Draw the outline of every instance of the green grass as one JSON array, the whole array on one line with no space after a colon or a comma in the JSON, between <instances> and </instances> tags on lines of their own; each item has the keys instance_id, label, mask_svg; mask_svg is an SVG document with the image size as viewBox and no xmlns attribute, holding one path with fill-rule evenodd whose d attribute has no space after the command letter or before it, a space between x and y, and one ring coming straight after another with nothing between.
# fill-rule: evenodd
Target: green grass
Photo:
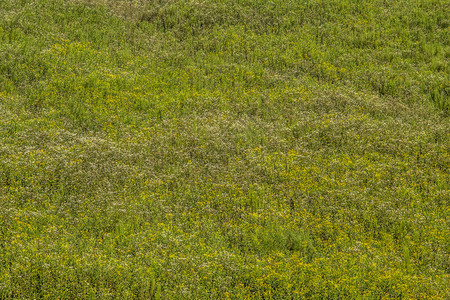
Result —
<instances>
[{"instance_id":1,"label":"green grass","mask_svg":"<svg viewBox=\"0 0 450 300\"><path fill-rule=\"evenodd\" d=\"M394 299L449 299L449 195L450 136L449 109L449 2L442 0L393 1L307 0L301 1L209 0L151 1L73 0L1 0L0 5L0 299L244 299Z\"/></svg>"}]
</instances>

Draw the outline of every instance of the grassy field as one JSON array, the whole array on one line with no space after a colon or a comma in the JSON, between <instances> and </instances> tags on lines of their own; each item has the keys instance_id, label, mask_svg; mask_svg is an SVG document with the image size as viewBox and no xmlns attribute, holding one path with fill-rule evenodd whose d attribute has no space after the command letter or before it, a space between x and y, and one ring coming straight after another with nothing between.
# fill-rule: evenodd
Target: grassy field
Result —
<instances>
[{"instance_id":1,"label":"grassy field","mask_svg":"<svg viewBox=\"0 0 450 300\"><path fill-rule=\"evenodd\" d=\"M450 263L450 139L449 0L269 0L152 0L0 0L0 299L419 299L449 299Z\"/></svg>"}]
</instances>

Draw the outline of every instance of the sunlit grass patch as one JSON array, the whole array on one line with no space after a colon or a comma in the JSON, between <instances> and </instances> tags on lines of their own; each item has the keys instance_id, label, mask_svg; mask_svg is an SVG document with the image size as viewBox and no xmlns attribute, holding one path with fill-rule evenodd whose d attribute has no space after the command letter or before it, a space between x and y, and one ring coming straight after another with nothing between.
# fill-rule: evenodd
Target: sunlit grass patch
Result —
<instances>
[{"instance_id":1,"label":"sunlit grass patch","mask_svg":"<svg viewBox=\"0 0 450 300\"><path fill-rule=\"evenodd\" d=\"M0 1L0 298L106 298L143 299L202 298L267 299L387 298L448 299L448 247L449 149L447 35L446 1L344 1L197 1L189 0L166 2L90 0L15 1Z\"/></svg>"}]
</instances>

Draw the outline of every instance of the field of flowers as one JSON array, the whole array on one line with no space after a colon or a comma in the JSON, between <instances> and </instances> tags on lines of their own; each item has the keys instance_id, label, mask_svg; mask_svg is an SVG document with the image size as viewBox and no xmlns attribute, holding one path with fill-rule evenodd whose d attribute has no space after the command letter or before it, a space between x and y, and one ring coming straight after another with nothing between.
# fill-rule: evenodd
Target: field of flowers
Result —
<instances>
[{"instance_id":1,"label":"field of flowers","mask_svg":"<svg viewBox=\"0 0 450 300\"><path fill-rule=\"evenodd\" d=\"M450 263L450 137L449 2L445 0L327 0L176 0L0 0L0 299L435 299L449 299Z\"/></svg>"}]
</instances>

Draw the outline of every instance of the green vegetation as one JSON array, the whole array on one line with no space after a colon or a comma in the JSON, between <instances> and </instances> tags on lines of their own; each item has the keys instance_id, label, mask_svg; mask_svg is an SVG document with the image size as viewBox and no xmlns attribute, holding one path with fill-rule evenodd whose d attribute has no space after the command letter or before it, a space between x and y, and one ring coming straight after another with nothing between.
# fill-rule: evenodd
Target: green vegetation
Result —
<instances>
[{"instance_id":1,"label":"green vegetation","mask_svg":"<svg viewBox=\"0 0 450 300\"><path fill-rule=\"evenodd\" d=\"M449 299L450 241L449 172L450 158L449 87L449 1L443 0L392 1L382 0L181 0L177 1L135 0L0 0L0 299L207 299L303 299L394 299Z\"/></svg>"}]
</instances>

